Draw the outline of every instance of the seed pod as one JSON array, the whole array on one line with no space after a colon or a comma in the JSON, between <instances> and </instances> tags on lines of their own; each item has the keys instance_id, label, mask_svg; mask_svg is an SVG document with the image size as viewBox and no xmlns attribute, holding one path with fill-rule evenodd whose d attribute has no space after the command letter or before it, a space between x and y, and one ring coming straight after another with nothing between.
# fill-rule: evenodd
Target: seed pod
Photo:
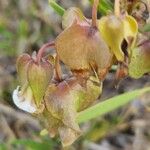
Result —
<instances>
[{"instance_id":1,"label":"seed pod","mask_svg":"<svg viewBox=\"0 0 150 150\"><path fill-rule=\"evenodd\" d=\"M91 67L91 63L95 68L102 69L106 68L111 65L110 64L111 62L112 56L110 52L108 47L104 41L101 37L99 31L95 28L94 28L89 25L84 25L76 23L71 26L63 31L57 38L55 42L56 46L56 49L59 56L62 61L73 70L92 70Z\"/></svg>"},{"instance_id":2,"label":"seed pod","mask_svg":"<svg viewBox=\"0 0 150 150\"><path fill-rule=\"evenodd\" d=\"M33 62L29 64L27 74L29 86L31 87L35 100L36 105L38 106L41 104L41 100L42 101L45 94L45 92L49 84L51 79L52 79L52 73L53 75L52 68L51 64L45 61L46 62L42 62L39 64L37 64Z\"/></svg>"},{"instance_id":3,"label":"seed pod","mask_svg":"<svg viewBox=\"0 0 150 150\"><path fill-rule=\"evenodd\" d=\"M42 104L43 102L43 98L45 94L45 92L52 77L53 70L52 66L49 62L45 61L40 62L40 64L37 64L33 58L31 58L28 54L24 54L18 58L17 63L17 70L21 86L14 90L13 95L13 100L16 105L21 109L30 113L33 113L42 111L44 107Z\"/></svg>"},{"instance_id":4,"label":"seed pod","mask_svg":"<svg viewBox=\"0 0 150 150\"><path fill-rule=\"evenodd\" d=\"M84 88L76 78L72 77L61 82L58 85L54 84L50 84L49 87L46 92L45 99L45 103L46 107L45 114L44 118L47 120L48 124L48 129L50 133L50 134L53 138L57 133L59 133L63 146L67 146L71 144L77 139L81 132L79 126L76 122L76 118L77 112L81 111L89 106L98 98L101 93L101 89L100 87L99 80L94 77L91 77L87 82Z\"/></svg>"}]
</instances>

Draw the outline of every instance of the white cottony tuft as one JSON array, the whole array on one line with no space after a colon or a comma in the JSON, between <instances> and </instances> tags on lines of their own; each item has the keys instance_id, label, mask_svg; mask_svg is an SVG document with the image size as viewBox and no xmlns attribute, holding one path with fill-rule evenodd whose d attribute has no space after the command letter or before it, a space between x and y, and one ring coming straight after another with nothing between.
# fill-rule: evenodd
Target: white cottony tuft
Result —
<instances>
[{"instance_id":1,"label":"white cottony tuft","mask_svg":"<svg viewBox=\"0 0 150 150\"><path fill-rule=\"evenodd\" d=\"M19 89L19 85L14 91L12 96L14 104L19 108L25 111L30 113L34 113L37 109L35 104L34 103L31 89L29 88L27 88L27 91L23 94L21 96Z\"/></svg>"}]
</instances>

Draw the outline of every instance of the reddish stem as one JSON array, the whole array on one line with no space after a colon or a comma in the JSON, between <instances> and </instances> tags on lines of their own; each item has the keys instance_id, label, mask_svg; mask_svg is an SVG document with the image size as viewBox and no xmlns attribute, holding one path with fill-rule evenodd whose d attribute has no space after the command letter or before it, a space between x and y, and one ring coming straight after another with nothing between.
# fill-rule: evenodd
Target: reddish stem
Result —
<instances>
[{"instance_id":1,"label":"reddish stem","mask_svg":"<svg viewBox=\"0 0 150 150\"><path fill-rule=\"evenodd\" d=\"M54 47L55 45L54 40L53 42L49 42L43 45L39 50L37 55L36 62L40 63L41 58L42 58L44 53L46 49L50 47Z\"/></svg>"},{"instance_id":2,"label":"reddish stem","mask_svg":"<svg viewBox=\"0 0 150 150\"><path fill-rule=\"evenodd\" d=\"M95 27L97 26L97 12L99 1L100 0L94 0L92 11L92 26Z\"/></svg>"}]
</instances>

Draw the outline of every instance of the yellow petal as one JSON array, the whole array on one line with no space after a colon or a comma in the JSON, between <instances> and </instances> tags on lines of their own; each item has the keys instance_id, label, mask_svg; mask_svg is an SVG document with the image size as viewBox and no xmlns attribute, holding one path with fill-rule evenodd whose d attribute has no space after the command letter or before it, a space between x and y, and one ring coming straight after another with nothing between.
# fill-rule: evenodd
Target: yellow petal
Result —
<instances>
[{"instance_id":1,"label":"yellow petal","mask_svg":"<svg viewBox=\"0 0 150 150\"><path fill-rule=\"evenodd\" d=\"M127 15L123 21L124 29L124 35L125 39L129 42L128 36L129 37L133 38L133 43L132 41L133 44L131 45L133 45L136 39L136 38L138 31L138 25L135 19L131 16Z\"/></svg>"},{"instance_id":2,"label":"yellow petal","mask_svg":"<svg viewBox=\"0 0 150 150\"><path fill-rule=\"evenodd\" d=\"M123 61L124 59L124 55L121 49L121 45L124 37L124 31L123 22L117 17L113 15L108 16L104 17L99 20L99 24L98 27L102 36L110 48L112 52L116 57L118 61Z\"/></svg>"}]
</instances>

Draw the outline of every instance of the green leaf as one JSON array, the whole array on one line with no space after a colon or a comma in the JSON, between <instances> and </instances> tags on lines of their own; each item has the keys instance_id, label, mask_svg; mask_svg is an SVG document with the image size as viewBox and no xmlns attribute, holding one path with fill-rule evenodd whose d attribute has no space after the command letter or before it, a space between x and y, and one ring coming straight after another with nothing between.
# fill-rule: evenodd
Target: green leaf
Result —
<instances>
[{"instance_id":1,"label":"green leaf","mask_svg":"<svg viewBox=\"0 0 150 150\"><path fill-rule=\"evenodd\" d=\"M49 0L49 3L52 8L61 16L63 16L63 15L65 11L66 10L59 5L53 0Z\"/></svg>"},{"instance_id":2,"label":"green leaf","mask_svg":"<svg viewBox=\"0 0 150 150\"><path fill-rule=\"evenodd\" d=\"M0 150L7 150L7 148L6 144L0 142Z\"/></svg>"},{"instance_id":3,"label":"green leaf","mask_svg":"<svg viewBox=\"0 0 150 150\"><path fill-rule=\"evenodd\" d=\"M102 15L106 15L108 12L109 11L113 11L113 5L111 1L109 0L100 0L99 7L98 5L98 10ZM93 0L88 0L92 3L93 3Z\"/></svg>"},{"instance_id":4,"label":"green leaf","mask_svg":"<svg viewBox=\"0 0 150 150\"><path fill-rule=\"evenodd\" d=\"M97 104L96 105L89 108L79 113L77 117L77 122L79 123L86 122L91 119L101 116L112 111L113 110L114 110L126 104L131 101L135 98L141 95L146 92L150 91L150 87L146 87L146 88L136 90L122 94L111 98Z\"/></svg>"}]
</instances>

